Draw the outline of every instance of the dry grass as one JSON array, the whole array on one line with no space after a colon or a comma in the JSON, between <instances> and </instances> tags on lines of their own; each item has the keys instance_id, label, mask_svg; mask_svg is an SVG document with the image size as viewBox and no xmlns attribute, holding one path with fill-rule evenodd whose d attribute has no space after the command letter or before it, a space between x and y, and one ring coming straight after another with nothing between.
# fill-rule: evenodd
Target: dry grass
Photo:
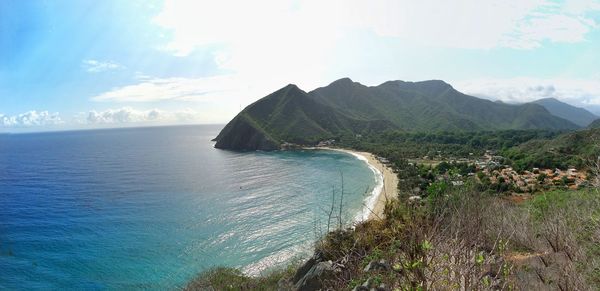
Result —
<instances>
[{"instance_id":1,"label":"dry grass","mask_svg":"<svg viewBox=\"0 0 600 291\"><path fill-rule=\"evenodd\" d=\"M326 288L336 290L349 289L361 284L369 278L377 284L382 283L391 288L410 289L450 289L461 286L471 289L482 289L496 287L507 287L510 268L501 262L501 254L508 244L502 239L509 230L491 227L496 222L490 207L498 208L503 207L503 201L483 195L472 187L467 187L462 190L449 193L430 201L428 205L407 205L398 201L391 201L386 208L386 219L379 221L369 221L359 225L353 230L337 231L329 234L318 244L317 249L327 260L331 260L340 268L333 276L325 281ZM372 272L363 272L363 268L370 262L384 259L389 268Z\"/></svg>"},{"instance_id":2,"label":"dry grass","mask_svg":"<svg viewBox=\"0 0 600 291\"><path fill-rule=\"evenodd\" d=\"M386 218L381 221L370 221L357 226L355 230L338 231L329 234L318 246L318 250L340 267L337 272L325 281L325 286L333 290L351 289L370 279L378 284L382 283L389 288L442 290L455 289L475 290L523 288L556 288L566 290L586 290L600 285L600 196L596 190L550 192L536 197L531 201L518 205L504 199L486 194L473 187L468 186L451 190L421 206L407 205L397 201L390 203L386 209ZM370 262L383 259L391 268L364 273L363 268Z\"/></svg>"},{"instance_id":3,"label":"dry grass","mask_svg":"<svg viewBox=\"0 0 600 291\"><path fill-rule=\"evenodd\" d=\"M600 194L597 189L574 191L556 191L534 196L531 200L518 204L487 193L473 185L467 185L463 187L450 188L427 198L420 204L409 204L395 200L386 205L384 219L369 221L356 225L354 229L339 229L329 233L316 244L315 250L323 259L332 261L336 270L323 278L324 290L350 290L368 280L372 288L384 284L388 290L429 290L548 289L577 290L597 289L600 285ZM292 277L294 272L291 268L260 278L250 278L230 269L217 269L202 275L187 287L191 290L201 290L206 286L212 286L216 290L276 290L281 283ZM387 268L364 271L368 263L383 260Z\"/></svg>"}]
</instances>

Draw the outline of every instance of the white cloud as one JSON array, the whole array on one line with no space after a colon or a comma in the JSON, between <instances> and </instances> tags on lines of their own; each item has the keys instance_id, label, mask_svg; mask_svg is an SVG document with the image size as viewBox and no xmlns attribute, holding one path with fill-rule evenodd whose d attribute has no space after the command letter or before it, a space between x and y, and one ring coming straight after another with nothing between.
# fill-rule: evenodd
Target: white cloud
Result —
<instances>
[{"instance_id":1,"label":"white cloud","mask_svg":"<svg viewBox=\"0 0 600 291\"><path fill-rule=\"evenodd\" d=\"M510 103L520 103L532 101L543 98L555 98L574 105L582 107L589 107L595 105L600 105L600 79L575 79L557 78L551 79L529 78L511 78L509 79L481 79L453 82L453 86L458 90L467 94L494 100L499 100Z\"/></svg>"},{"instance_id":2,"label":"white cloud","mask_svg":"<svg viewBox=\"0 0 600 291\"><path fill-rule=\"evenodd\" d=\"M515 34L506 40L506 46L516 48L523 48L527 49L540 47L544 40L548 40L554 42L572 43L584 41L587 34L598 25L593 20L582 17L577 17L566 15L543 15L545 16L532 18L521 23L515 28Z\"/></svg>"},{"instance_id":3,"label":"white cloud","mask_svg":"<svg viewBox=\"0 0 600 291\"><path fill-rule=\"evenodd\" d=\"M258 97L264 96L285 85L287 80L275 77L264 80L249 78L244 78L239 73L212 77L190 78L154 78L146 77L139 79L139 83L122 87L115 88L92 98L92 100L99 102L133 103L183 101L190 105L203 105L201 122L210 123L226 122L230 118L243 106Z\"/></svg>"},{"instance_id":4,"label":"white cloud","mask_svg":"<svg viewBox=\"0 0 600 291\"><path fill-rule=\"evenodd\" d=\"M565 6L573 1L560 5L553 1L535 0L506 1L502 0L481 1L476 0L456 1L375 1L375 4L363 2L356 8L352 18L361 20L362 26L374 30L380 35L400 38L414 43L433 46L475 49L489 49L499 47L526 49L538 47L545 41L560 42L574 42L584 40L587 33L596 26L595 21L586 14L599 8L593 5L582 5L577 9L565 10Z\"/></svg>"},{"instance_id":5,"label":"white cloud","mask_svg":"<svg viewBox=\"0 0 600 291\"><path fill-rule=\"evenodd\" d=\"M45 126L58 125L64 123L60 117L58 113L51 113L47 111L37 111L33 110L27 112L12 116L0 114L0 127L26 127Z\"/></svg>"},{"instance_id":6,"label":"white cloud","mask_svg":"<svg viewBox=\"0 0 600 291\"><path fill-rule=\"evenodd\" d=\"M295 82L306 88L322 85L328 65L330 54L335 47L337 38L341 35L339 13L331 13L338 4L337 2L298 2L273 0L261 1L224 1L165 1L163 11L155 19L156 23L172 31L173 39L163 48L177 55L187 55L197 48L209 45L216 45L220 48L213 56L222 71L228 74L228 79L237 81L234 87L243 87L260 88L261 93L272 91L288 83Z\"/></svg>"},{"instance_id":7,"label":"white cloud","mask_svg":"<svg viewBox=\"0 0 600 291\"><path fill-rule=\"evenodd\" d=\"M403 0L299 1L264 0L254 1L208 1L166 0L162 13L155 18L155 22L172 31L173 40L165 47L178 55L187 55L195 48L210 44L220 44L236 46L261 46L265 53L257 55L258 58L267 57L285 47L295 47L288 56L305 54L302 50L320 50L334 42L337 35L360 28L371 30L381 36L400 38L407 41L434 46L468 48L492 48L496 47L529 48L540 46L543 41L564 42L582 41L589 31L598 26L588 12L600 9L600 2L585 0L568 0L563 3L547 0L522 0L516 1L494 0L485 1L475 0L445 1L426 0L422 1Z\"/></svg>"},{"instance_id":8,"label":"white cloud","mask_svg":"<svg viewBox=\"0 0 600 291\"><path fill-rule=\"evenodd\" d=\"M600 10L599 1L572 0L562 4L550 0L490 1L471 0L447 1L376 0L372 1L346 0L320 1L265 0L251 1L204 1L166 0L161 13L153 21L170 31L170 40L162 49L184 57L200 47L219 47L214 54L215 61L225 75L192 79L149 79L135 85L114 89L93 99L99 101L105 100L122 101L232 99L242 104L267 94L288 83L295 83L308 90L324 85L323 81L337 78L335 67L337 56L347 51L339 44L351 34L369 31L380 37L400 39L406 44L474 49L489 49L501 47L531 49L541 46L545 42L576 42L585 40L586 35L598 25L589 15L589 11ZM368 56L374 52L364 52ZM362 60L357 59L357 67Z\"/></svg>"},{"instance_id":9,"label":"white cloud","mask_svg":"<svg viewBox=\"0 0 600 291\"><path fill-rule=\"evenodd\" d=\"M112 124L114 125L132 123L187 123L199 121L199 114L196 112L190 109L174 111L168 111L156 109L148 110L137 110L130 107L124 107L117 109L110 109L102 111L98 111L92 110L86 113L80 113L75 118L75 122L79 124L100 125Z\"/></svg>"},{"instance_id":10,"label":"white cloud","mask_svg":"<svg viewBox=\"0 0 600 291\"><path fill-rule=\"evenodd\" d=\"M87 72L94 73L98 73L113 70L119 69L123 68L123 66L115 62L111 61L101 61L90 59L82 61L82 66Z\"/></svg>"},{"instance_id":11,"label":"white cloud","mask_svg":"<svg viewBox=\"0 0 600 291\"><path fill-rule=\"evenodd\" d=\"M371 32L380 37L399 39L413 45L475 49L489 49L503 47L522 49L533 49L547 42L576 42L585 40L587 34L598 26L589 15L589 11L600 10L600 2L581 0L568 1L563 4L547 0L522 0L518 1L490 0L433 1L387 0L362 1L354 0L313 1L271 0L245 1L203 1L165 0L162 12L157 15L153 22L171 31L169 41L162 49L179 56L185 56L202 47L219 48L214 51L214 59L221 70L221 75L195 78L158 78L150 76L139 77L136 84L115 88L93 97L93 101L118 102L210 101L218 104L224 114L217 120L223 122L243 105L268 94L288 83L294 83L307 90L324 85L324 81L338 78L335 72L337 55L347 50L339 44L351 33ZM522 98L543 93L511 92L505 87L505 93L494 91L504 98L518 95ZM562 86L556 86L557 94L564 98L572 95ZM358 68L368 58L355 60ZM369 56L375 52L364 52Z\"/></svg>"},{"instance_id":12,"label":"white cloud","mask_svg":"<svg viewBox=\"0 0 600 291\"><path fill-rule=\"evenodd\" d=\"M510 38L521 38L522 35L516 33L515 29L525 18L537 8L544 4L543 0L497 1L462 0L461 1L389 1L361 2L357 1L351 6L349 18L356 19L360 26L374 31L379 35L389 37L399 38L413 44L432 46L477 49L487 49L502 46L513 47L513 42Z\"/></svg>"},{"instance_id":13,"label":"white cloud","mask_svg":"<svg viewBox=\"0 0 600 291\"><path fill-rule=\"evenodd\" d=\"M146 102L169 101L177 100L178 101L201 101L207 99L207 94L217 94L226 88L233 89L231 86L224 86L224 82L230 85L231 81L228 81L228 77L221 76L217 77L197 78L155 78L147 77L141 78L139 83L116 88L92 98L92 100L97 101L128 102Z\"/></svg>"}]
</instances>

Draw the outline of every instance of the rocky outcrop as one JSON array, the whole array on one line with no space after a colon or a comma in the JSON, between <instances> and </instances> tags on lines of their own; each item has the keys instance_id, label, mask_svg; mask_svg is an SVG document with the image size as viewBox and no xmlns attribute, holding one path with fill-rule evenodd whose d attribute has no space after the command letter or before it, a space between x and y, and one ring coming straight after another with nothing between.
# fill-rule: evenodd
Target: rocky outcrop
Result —
<instances>
[{"instance_id":1,"label":"rocky outcrop","mask_svg":"<svg viewBox=\"0 0 600 291\"><path fill-rule=\"evenodd\" d=\"M295 275L292 280L293 285L295 290L303 291L307 291L318 290L322 287L322 280L332 273L334 270L333 262L329 261L323 261L321 256L318 254L316 254L311 258L303 265L298 269Z\"/></svg>"}]
</instances>

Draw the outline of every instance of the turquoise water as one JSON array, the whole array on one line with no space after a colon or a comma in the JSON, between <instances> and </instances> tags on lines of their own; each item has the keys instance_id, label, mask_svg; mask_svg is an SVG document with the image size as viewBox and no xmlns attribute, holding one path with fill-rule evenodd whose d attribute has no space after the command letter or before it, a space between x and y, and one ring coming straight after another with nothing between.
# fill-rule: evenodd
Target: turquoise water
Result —
<instances>
[{"instance_id":1,"label":"turquoise water","mask_svg":"<svg viewBox=\"0 0 600 291\"><path fill-rule=\"evenodd\" d=\"M202 270L219 265L239 267L249 274L258 274L268 268L286 262L297 255L310 252L312 242L323 233L333 186L339 189L342 172L344 177L344 220L349 223L361 209L366 195L374 188L375 176L365 163L348 154L328 151L260 152L241 153L214 149L210 140L217 135L221 126L181 126L11 135L0 135L0 289L171 289L179 287Z\"/></svg>"}]
</instances>

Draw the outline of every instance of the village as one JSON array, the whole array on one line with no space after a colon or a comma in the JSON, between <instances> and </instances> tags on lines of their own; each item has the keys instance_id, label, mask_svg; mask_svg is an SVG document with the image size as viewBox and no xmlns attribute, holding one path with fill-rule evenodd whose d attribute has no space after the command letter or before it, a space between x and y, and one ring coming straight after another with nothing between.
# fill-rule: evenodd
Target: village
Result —
<instances>
[{"instance_id":1,"label":"village","mask_svg":"<svg viewBox=\"0 0 600 291\"><path fill-rule=\"evenodd\" d=\"M574 190L588 186L589 182L587 173L570 166L567 170L555 169L550 169L534 168L520 172L514 170L511 166L504 164L504 158L489 150L480 158L451 158L445 159L440 156L433 158L426 156L413 162L420 164L435 166L443 162L449 163L450 165L463 164L474 165L475 172L470 172L466 175L446 173L436 178L439 180L445 180L455 186L463 185L466 177L474 177L483 184L498 185L501 192L510 191L516 193L531 193L542 190L546 190L554 188L566 188Z\"/></svg>"},{"instance_id":2,"label":"village","mask_svg":"<svg viewBox=\"0 0 600 291\"><path fill-rule=\"evenodd\" d=\"M477 169L483 173L483 177L489 178L490 182L497 184L505 183L512 186L513 191L520 193L530 193L545 189L555 188L556 187L567 188L575 190L587 186L588 182L586 173L570 166L567 170L555 169L547 169L533 168L530 170L526 170L519 173L511 167L502 165L498 162L502 160L502 156L494 156L491 151L487 151L481 160L476 162ZM477 175L480 180L482 175Z\"/></svg>"},{"instance_id":3,"label":"village","mask_svg":"<svg viewBox=\"0 0 600 291\"><path fill-rule=\"evenodd\" d=\"M428 166L432 168L439 166L442 162L451 165L457 165L461 164L471 166L472 171L462 174L449 171L439 175L434 179L440 181L445 181L454 186L459 186L464 184L467 178L472 177L482 184L496 185L499 192L526 193L533 193L538 191L558 188L575 190L589 186L588 176L585 171L580 171L574 167L570 167L566 170L558 169L552 169L534 168L520 172L517 171L505 163L506 159L495 152L491 150L486 150L482 157L477 158L473 153L469 153L469 158L447 158L442 155L440 151L433 155L429 155L416 159L409 159L409 165L417 165ZM328 147L336 145L334 139L320 141L317 147ZM378 157L379 162L386 165L390 163L386 158Z\"/></svg>"}]
</instances>

